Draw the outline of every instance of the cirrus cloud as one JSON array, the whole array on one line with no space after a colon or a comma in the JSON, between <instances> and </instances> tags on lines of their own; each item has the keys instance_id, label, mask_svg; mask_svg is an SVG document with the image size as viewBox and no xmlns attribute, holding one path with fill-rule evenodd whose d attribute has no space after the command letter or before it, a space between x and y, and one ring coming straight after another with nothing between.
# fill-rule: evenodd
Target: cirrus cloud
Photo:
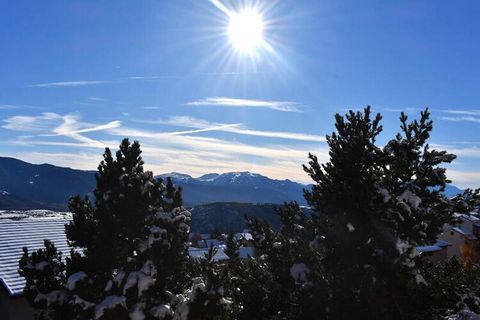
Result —
<instances>
[{"instance_id":1,"label":"cirrus cloud","mask_svg":"<svg viewBox=\"0 0 480 320\"><path fill-rule=\"evenodd\" d=\"M187 116L175 116L170 118L167 120L138 120L138 122L157 124L163 124L191 128L197 130L175 132L176 135L187 134L211 131L225 132L242 135L282 139L302 141L313 142L325 142L326 140L325 136L303 133L279 131L274 131L254 130L246 128L242 123L237 123L229 124L212 122Z\"/></svg>"},{"instance_id":2,"label":"cirrus cloud","mask_svg":"<svg viewBox=\"0 0 480 320\"><path fill-rule=\"evenodd\" d=\"M255 100L253 99L244 99L225 97L210 97L202 99L185 103L186 106L203 106L226 107L249 108L264 108L284 112L302 112L299 103L286 101Z\"/></svg>"},{"instance_id":3,"label":"cirrus cloud","mask_svg":"<svg viewBox=\"0 0 480 320\"><path fill-rule=\"evenodd\" d=\"M65 81L53 82L34 84L28 86L31 87L36 87L40 88L53 87L75 87L91 85L102 84L110 83L111 81L96 80L92 81L82 80L78 80L80 81Z\"/></svg>"}]
</instances>

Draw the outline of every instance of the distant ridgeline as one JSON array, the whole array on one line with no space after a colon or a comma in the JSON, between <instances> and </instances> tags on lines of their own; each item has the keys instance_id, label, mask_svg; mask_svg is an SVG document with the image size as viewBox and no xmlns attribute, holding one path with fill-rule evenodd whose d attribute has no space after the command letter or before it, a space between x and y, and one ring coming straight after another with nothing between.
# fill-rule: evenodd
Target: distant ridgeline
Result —
<instances>
[{"instance_id":1,"label":"distant ridgeline","mask_svg":"<svg viewBox=\"0 0 480 320\"><path fill-rule=\"evenodd\" d=\"M171 177L176 185L183 187L183 198L186 206L188 206L218 202L260 203L265 203L282 204L286 201L296 201L301 205L307 205L303 195L303 189L311 187L288 180L275 180L261 175L248 172L233 172L221 174L207 174L197 178L193 178L188 175L177 173L170 173L157 176L157 178L162 178Z\"/></svg>"},{"instance_id":2,"label":"distant ridgeline","mask_svg":"<svg viewBox=\"0 0 480 320\"><path fill-rule=\"evenodd\" d=\"M260 204L238 203L211 203L213 204L199 205L194 207L189 211L192 213L191 230L193 232L207 233L217 229L223 233L234 232L239 232L246 228L245 217L256 217L257 219L266 221L270 224L272 228L277 230L281 227L281 223L274 209L280 205L274 204ZM309 216L311 211L306 206L301 209Z\"/></svg>"},{"instance_id":3,"label":"distant ridgeline","mask_svg":"<svg viewBox=\"0 0 480 320\"><path fill-rule=\"evenodd\" d=\"M240 232L246 228L245 217L255 217L261 220L267 221L274 229L279 229L281 225L279 218L275 212L275 207L280 205L267 204L229 203L211 203L213 204L199 205L191 208L192 218L190 231L196 233L209 233L216 228L223 233L233 232L235 233ZM28 218L63 218L67 219L71 218L71 214L67 212L43 210L0 210L0 219L9 219L20 220ZM304 207L303 210L309 215L309 209Z\"/></svg>"},{"instance_id":4,"label":"distant ridgeline","mask_svg":"<svg viewBox=\"0 0 480 320\"><path fill-rule=\"evenodd\" d=\"M311 187L288 180L276 180L257 174L246 172L234 172L222 174L209 174L196 178L183 174L178 173L162 174L156 178L172 177L175 184L182 187L185 207L193 207L192 231L203 232L209 232L215 227L224 232L241 230L245 225L244 219L246 215L250 217L254 216L267 221L274 227L279 227L279 221L274 210L275 205L280 205L287 201L296 201L301 205L307 205L303 196L303 188ZM87 195L95 188L95 171L87 171L58 167L48 164L36 165L11 158L0 157L0 209L20 210L37 209L48 209L58 211L66 210L69 197L76 194ZM459 188L449 185L445 192L448 197L461 192Z\"/></svg>"},{"instance_id":5,"label":"distant ridgeline","mask_svg":"<svg viewBox=\"0 0 480 320\"><path fill-rule=\"evenodd\" d=\"M93 190L95 186L94 171L85 171L59 167L47 164L35 165L17 159L0 157L0 209L41 209L62 210L66 210L69 197L76 194L86 195Z\"/></svg>"},{"instance_id":6,"label":"distant ridgeline","mask_svg":"<svg viewBox=\"0 0 480 320\"><path fill-rule=\"evenodd\" d=\"M91 192L95 187L94 171L84 171L58 167L47 164L36 165L11 158L0 157L0 209L42 209L65 210L70 196L78 194L85 195ZM274 180L264 176L247 172L236 172L221 174L208 174L198 178L193 178L187 175L174 173L157 176L164 179L168 176L172 177L176 185L183 187L183 197L185 206L192 206L217 202L264 203L282 204L286 201L296 201L302 205L306 205L303 195L303 189L307 186L288 180Z\"/></svg>"}]
</instances>

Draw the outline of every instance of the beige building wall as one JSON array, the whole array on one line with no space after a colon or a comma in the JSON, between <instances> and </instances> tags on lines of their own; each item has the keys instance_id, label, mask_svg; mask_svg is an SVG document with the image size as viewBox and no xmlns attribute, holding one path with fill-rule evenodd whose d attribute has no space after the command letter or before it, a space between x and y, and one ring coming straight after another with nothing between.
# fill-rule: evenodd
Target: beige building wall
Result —
<instances>
[{"instance_id":1,"label":"beige building wall","mask_svg":"<svg viewBox=\"0 0 480 320\"><path fill-rule=\"evenodd\" d=\"M450 243L452 245L446 248L446 258L449 259L455 256L458 260L462 259L461 252L461 247L465 240L465 236L460 233L451 229L443 232L438 238L438 239L443 240Z\"/></svg>"}]
</instances>

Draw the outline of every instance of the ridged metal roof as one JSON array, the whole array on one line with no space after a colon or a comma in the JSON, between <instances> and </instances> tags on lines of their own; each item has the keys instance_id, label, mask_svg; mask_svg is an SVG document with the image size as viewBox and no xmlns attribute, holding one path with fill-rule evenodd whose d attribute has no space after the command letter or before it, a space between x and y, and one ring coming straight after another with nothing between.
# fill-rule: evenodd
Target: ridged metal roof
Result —
<instances>
[{"instance_id":1,"label":"ridged metal roof","mask_svg":"<svg viewBox=\"0 0 480 320\"><path fill-rule=\"evenodd\" d=\"M200 248L190 247L189 246L188 251L190 257L196 260L200 259L204 259L206 254L208 254L209 249L205 248ZM225 253L223 248L221 247L216 247L217 251L213 258L213 261L222 261L229 260L229 258Z\"/></svg>"},{"instance_id":2,"label":"ridged metal roof","mask_svg":"<svg viewBox=\"0 0 480 320\"><path fill-rule=\"evenodd\" d=\"M44 248L44 240L48 239L52 241L58 250L62 252L64 257L69 254L70 248L67 243L65 231L65 224L70 222L70 218L31 218L18 220L4 219L0 219L0 282L6 289L10 295L22 295L26 283L25 279L18 274L18 266L19 260L23 254L22 247L28 247L30 253L39 249Z\"/></svg>"}]
</instances>

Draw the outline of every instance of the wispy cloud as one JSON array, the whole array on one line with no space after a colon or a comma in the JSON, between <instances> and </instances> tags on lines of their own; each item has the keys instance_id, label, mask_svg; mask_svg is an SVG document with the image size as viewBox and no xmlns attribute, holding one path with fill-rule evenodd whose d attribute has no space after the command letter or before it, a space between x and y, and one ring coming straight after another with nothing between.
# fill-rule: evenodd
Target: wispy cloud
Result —
<instances>
[{"instance_id":1,"label":"wispy cloud","mask_svg":"<svg viewBox=\"0 0 480 320\"><path fill-rule=\"evenodd\" d=\"M144 75L132 76L125 78L128 80L153 80L174 79L179 79L190 78L200 76L200 77L205 76L236 76L250 74L258 74L258 72L208 72L206 73L193 74L186 76L187 75L182 76L178 75Z\"/></svg>"},{"instance_id":2,"label":"wispy cloud","mask_svg":"<svg viewBox=\"0 0 480 320\"><path fill-rule=\"evenodd\" d=\"M121 123L120 121L112 121L106 124L100 125L96 125L91 127L79 129L73 129L76 127L72 125L76 122L74 121L65 121L63 124L52 130L58 135L66 135L80 133L84 133L97 131L101 131L115 128L120 127Z\"/></svg>"},{"instance_id":3,"label":"wispy cloud","mask_svg":"<svg viewBox=\"0 0 480 320\"><path fill-rule=\"evenodd\" d=\"M243 107L272 109L273 110L285 112L301 112L300 106L297 102L281 101L255 100L249 99L243 99L224 97L211 97L203 99L186 103L185 105L190 106L206 106L229 107L238 107L243 108Z\"/></svg>"},{"instance_id":4,"label":"wispy cloud","mask_svg":"<svg viewBox=\"0 0 480 320\"><path fill-rule=\"evenodd\" d=\"M0 110L11 109L17 109L21 106L9 104L0 104Z\"/></svg>"},{"instance_id":5,"label":"wispy cloud","mask_svg":"<svg viewBox=\"0 0 480 320\"><path fill-rule=\"evenodd\" d=\"M328 152L325 146L320 145L314 146L300 146L288 147L278 144L259 144L243 143L233 140L174 134L166 132L147 131L142 129L120 127L109 131L111 135L141 140L145 158L154 159L153 163L160 163L154 171L158 172L173 171L181 171L191 174L199 174L211 172L220 172L246 170L262 173L277 178L287 178L298 181L308 181L308 176L302 171L301 164L306 163L308 153L312 152L318 155L321 162L328 159Z\"/></svg>"},{"instance_id":6,"label":"wispy cloud","mask_svg":"<svg viewBox=\"0 0 480 320\"><path fill-rule=\"evenodd\" d=\"M470 116L458 116L456 117L440 117L440 119L445 121L460 122L469 122L480 123L480 117Z\"/></svg>"},{"instance_id":7,"label":"wispy cloud","mask_svg":"<svg viewBox=\"0 0 480 320\"><path fill-rule=\"evenodd\" d=\"M16 142L23 144L29 144L57 145L65 144L65 142L49 141L38 140L39 137L65 136L79 143L84 147L95 148L102 148L108 145L103 142L89 138L82 133L98 131L103 131L116 128L121 125L121 121L114 121L104 124L93 124L79 121L80 117L78 115L70 114L62 115L50 112L35 116L13 116L3 120L6 124L1 127L15 131L27 132L35 134L27 137L20 137Z\"/></svg>"},{"instance_id":8,"label":"wispy cloud","mask_svg":"<svg viewBox=\"0 0 480 320\"><path fill-rule=\"evenodd\" d=\"M433 148L438 149L448 150L447 151L456 155L463 158L463 157L470 158L480 158L480 149L477 145L473 145L466 147L462 146L461 142L458 142L459 145L447 144L433 144L429 145ZM472 144L476 144L474 141ZM466 144L464 143L463 143L464 146Z\"/></svg>"},{"instance_id":9,"label":"wispy cloud","mask_svg":"<svg viewBox=\"0 0 480 320\"><path fill-rule=\"evenodd\" d=\"M21 132L15 139L8 142L27 149L40 152L24 154L24 160L37 162L41 161L81 168L95 168L104 147L116 148L121 138L127 137L141 141L143 153L142 154L147 163L147 167L157 173L176 171L197 175L213 172L223 172L243 170L258 172L276 178L308 182L308 177L303 171L301 165L307 161L308 151L318 155L321 161L328 159L328 151L325 145L316 143L286 146L285 144L262 141L240 142L234 139L205 137L196 134L211 131L223 131L238 134L302 140L309 142L320 142L324 137L305 135L297 133L251 130L238 123L227 124L217 123L186 117L176 117L166 120L165 124L192 129L169 132L154 130L150 131L136 127L126 127L118 120L101 123L85 123L78 114L43 113L35 116L15 116L4 119L4 128ZM70 157L72 164L55 158L55 153L41 149L34 149L42 146L48 146L60 149L59 154L80 154L81 160L75 161L75 157ZM99 152L96 158L85 155ZM65 152L67 147L72 153ZM101 135L92 133L101 131Z\"/></svg>"},{"instance_id":10,"label":"wispy cloud","mask_svg":"<svg viewBox=\"0 0 480 320\"><path fill-rule=\"evenodd\" d=\"M272 131L252 130L245 127L240 123L231 124L217 123L186 116L178 116L176 117L172 117L167 120L147 121L142 122L146 122L193 128L198 129L193 131L177 132L176 134L186 134L209 131L218 131L231 133L235 134L252 136L283 139L295 140L313 142L326 142L325 136L301 133L278 131Z\"/></svg>"},{"instance_id":11,"label":"wispy cloud","mask_svg":"<svg viewBox=\"0 0 480 320\"><path fill-rule=\"evenodd\" d=\"M139 75L135 76L132 76L121 78L106 80L85 80L63 81L59 81L31 84L27 87L45 88L52 87L75 87L95 85L101 84L105 84L120 83L131 80L135 81L140 80L152 80L175 79L182 79L187 77L184 75ZM221 73L205 73L195 75L197 76L234 76L248 74L254 74L256 73L234 72L223 72ZM93 101L105 101L101 98L91 97L86 98Z\"/></svg>"},{"instance_id":12,"label":"wispy cloud","mask_svg":"<svg viewBox=\"0 0 480 320\"><path fill-rule=\"evenodd\" d=\"M153 76L131 76L126 79L131 80L151 80L168 79L178 79L183 77L177 76L159 75L155 75Z\"/></svg>"},{"instance_id":13,"label":"wispy cloud","mask_svg":"<svg viewBox=\"0 0 480 320\"><path fill-rule=\"evenodd\" d=\"M480 176L480 172L478 171L463 171L447 169L447 177L451 180L452 180L455 185L462 188L478 188L479 186Z\"/></svg>"},{"instance_id":14,"label":"wispy cloud","mask_svg":"<svg viewBox=\"0 0 480 320\"><path fill-rule=\"evenodd\" d=\"M406 107L402 108L392 107L388 107L384 108L380 108L380 111L385 112L390 112L399 113L403 112L406 114L417 113L417 112L419 113L424 110L425 110L425 108L413 107Z\"/></svg>"},{"instance_id":15,"label":"wispy cloud","mask_svg":"<svg viewBox=\"0 0 480 320\"><path fill-rule=\"evenodd\" d=\"M43 131L48 129L56 125L60 121L62 117L58 114L49 112L45 112L38 116L13 116L3 120L4 124L1 128L17 131L30 132L34 132Z\"/></svg>"},{"instance_id":16,"label":"wispy cloud","mask_svg":"<svg viewBox=\"0 0 480 320\"><path fill-rule=\"evenodd\" d=\"M443 113L449 115L442 116L438 118L441 120L455 122L469 122L480 123L480 110L476 109L465 110L459 109L446 109L442 110L439 110Z\"/></svg>"},{"instance_id":17,"label":"wispy cloud","mask_svg":"<svg viewBox=\"0 0 480 320\"><path fill-rule=\"evenodd\" d=\"M442 112L450 114L462 115L479 116L480 116L480 110L474 110L476 109L470 110L460 110L451 109L447 110L442 110Z\"/></svg>"},{"instance_id":18,"label":"wispy cloud","mask_svg":"<svg viewBox=\"0 0 480 320\"><path fill-rule=\"evenodd\" d=\"M105 81L101 80L89 81L79 80L81 81L67 81L53 82L34 84L28 86L31 87L36 87L40 88L51 87L75 87L92 85L109 83L112 81Z\"/></svg>"},{"instance_id":19,"label":"wispy cloud","mask_svg":"<svg viewBox=\"0 0 480 320\"><path fill-rule=\"evenodd\" d=\"M171 146L175 146L177 150L200 150L209 151L217 153L225 153L255 156L269 158L291 159L293 157L297 159L301 158L305 158L308 153L306 149L291 148L278 145L262 146L215 138L181 135L175 133L148 131L140 129L120 127L122 128L113 129L109 131L113 135L138 138L145 141L155 141L154 145Z\"/></svg>"},{"instance_id":20,"label":"wispy cloud","mask_svg":"<svg viewBox=\"0 0 480 320\"><path fill-rule=\"evenodd\" d=\"M105 99L103 98L91 96L86 98L89 100L94 101L105 101Z\"/></svg>"}]
</instances>

